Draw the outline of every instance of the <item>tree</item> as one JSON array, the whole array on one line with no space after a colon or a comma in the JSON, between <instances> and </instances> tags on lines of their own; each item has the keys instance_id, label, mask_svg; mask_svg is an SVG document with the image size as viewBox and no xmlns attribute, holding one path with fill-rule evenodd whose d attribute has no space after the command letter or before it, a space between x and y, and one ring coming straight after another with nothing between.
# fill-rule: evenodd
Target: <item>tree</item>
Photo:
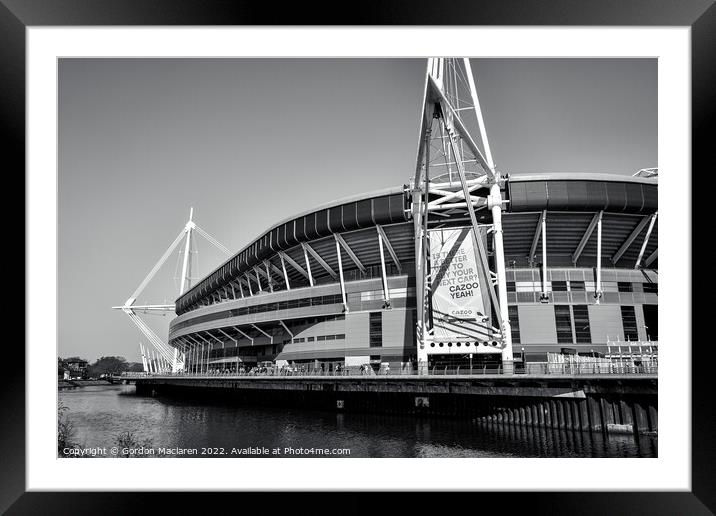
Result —
<instances>
[{"instance_id":1,"label":"tree","mask_svg":"<svg viewBox=\"0 0 716 516\"><path fill-rule=\"evenodd\" d=\"M120 374L128 369L129 366L125 358L120 356L100 357L96 362L89 366L88 371L89 375L93 377L97 377L103 374Z\"/></svg>"},{"instance_id":2,"label":"tree","mask_svg":"<svg viewBox=\"0 0 716 516\"><path fill-rule=\"evenodd\" d=\"M143 371L143 367L142 363L134 362L132 362L128 364L127 372L141 372Z\"/></svg>"},{"instance_id":3,"label":"tree","mask_svg":"<svg viewBox=\"0 0 716 516\"><path fill-rule=\"evenodd\" d=\"M76 356L65 358L58 357L58 367L66 367L69 362L77 362L82 361L89 362L84 359L80 357Z\"/></svg>"},{"instance_id":4,"label":"tree","mask_svg":"<svg viewBox=\"0 0 716 516\"><path fill-rule=\"evenodd\" d=\"M66 369L70 371L70 377L81 377L86 378L87 374L87 367L88 361L77 356L66 358L62 358L58 357L58 377Z\"/></svg>"}]
</instances>

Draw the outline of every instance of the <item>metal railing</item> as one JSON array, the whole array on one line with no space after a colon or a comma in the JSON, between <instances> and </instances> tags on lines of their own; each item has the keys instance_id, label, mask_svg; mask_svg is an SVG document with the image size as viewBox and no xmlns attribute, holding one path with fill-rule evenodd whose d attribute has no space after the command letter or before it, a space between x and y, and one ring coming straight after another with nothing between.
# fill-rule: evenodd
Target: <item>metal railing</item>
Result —
<instances>
[{"instance_id":1,"label":"metal railing","mask_svg":"<svg viewBox=\"0 0 716 516\"><path fill-rule=\"evenodd\" d=\"M362 367L345 367L338 370L328 370L319 368L293 367L256 369L250 370L213 370L198 372L170 372L148 373L143 372L123 373L122 377L127 379L153 377L211 378L264 377L290 378L295 377L373 377L462 376L506 375L503 367L466 367L432 366L420 372L414 368L406 367L399 369L375 369ZM512 375L548 376L613 375L658 375L658 364L654 362L640 365L623 363L556 363L536 362L513 368Z\"/></svg>"},{"instance_id":2,"label":"metal railing","mask_svg":"<svg viewBox=\"0 0 716 516\"><path fill-rule=\"evenodd\" d=\"M554 375L607 375L611 374L624 375L654 375L658 374L658 362L643 363L638 365L633 363L620 362L604 363L599 362L595 363L585 362L567 362L563 363L526 363L525 374Z\"/></svg>"}]
</instances>

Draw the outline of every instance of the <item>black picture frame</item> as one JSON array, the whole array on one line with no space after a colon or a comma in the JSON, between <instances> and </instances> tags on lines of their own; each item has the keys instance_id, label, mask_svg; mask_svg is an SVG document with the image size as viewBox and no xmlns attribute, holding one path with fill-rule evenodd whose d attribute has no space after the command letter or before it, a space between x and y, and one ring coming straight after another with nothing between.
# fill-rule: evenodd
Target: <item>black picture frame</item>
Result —
<instances>
[{"instance_id":1,"label":"black picture frame","mask_svg":"<svg viewBox=\"0 0 716 516\"><path fill-rule=\"evenodd\" d=\"M453 1L391 0L362 2L358 4L326 3L291 3L281 4L217 0L0 0L0 60L2 72L0 103L5 136L3 143L7 177L25 168L25 31L29 26L194 25L421 25L686 26L691 28L692 62L692 169L708 173L707 149L713 145L708 139L714 124L714 85L716 81L716 8L711 0L561 0L537 2L533 0ZM470 503L484 508L488 502L497 507L553 514L716 514L715 449L716 415L709 387L711 360L692 361L692 488L691 492L472 493ZM0 465L0 510L9 514L122 514L148 511L159 494L147 493L25 492L25 368L14 364L3 369ZM266 494L250 493L175 493L161 498L163 512L218 509L225 503L238 507L226 498L241 496L243 508L266 499ZM339 507L329 503L311 504L311 493L291 493L291 506L338 511L366 503L361 493L343 494ZM419 510L430 493L413 494L399 506L402 511ZM693 340L692 357L710 342ZM673 344L688 347L692 331L685 332L685 342ZM26 278L34 272L25 268Z\"/></svg>"}]
</instances>

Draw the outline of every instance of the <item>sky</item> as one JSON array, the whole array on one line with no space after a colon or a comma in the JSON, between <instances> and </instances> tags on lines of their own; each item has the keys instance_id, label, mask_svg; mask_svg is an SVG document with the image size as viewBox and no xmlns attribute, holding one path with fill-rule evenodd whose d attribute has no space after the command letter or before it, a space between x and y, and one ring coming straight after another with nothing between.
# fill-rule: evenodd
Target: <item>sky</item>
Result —
<instances>
[{"instance_id":1,"label":"sky","mask_svg":"<svg viewBox=\"0 0 716 516\"><path fill-rule=\"evenodd\" d=\"M60 59L58 89L58 356L78 356L93 361L101 356L118 355L140 362L138 343L144 338L123 312L110 309L128 298L183 227L193 206L195 222L235 253L277 222L320 204L351 195L407 184L415 165L426 59L77 59ZM500 172L514 174L544 172L633 174L639 169L657 166L657 63L655 59L472 59L472 64L494 160ZM176 251L138 299L137 304L173 302L178 293L179 255ZM202 239L198 240L194 276L204 277L227 257ZM172 315L143 317L164 340Z\"/></svg>"}]
</instances>

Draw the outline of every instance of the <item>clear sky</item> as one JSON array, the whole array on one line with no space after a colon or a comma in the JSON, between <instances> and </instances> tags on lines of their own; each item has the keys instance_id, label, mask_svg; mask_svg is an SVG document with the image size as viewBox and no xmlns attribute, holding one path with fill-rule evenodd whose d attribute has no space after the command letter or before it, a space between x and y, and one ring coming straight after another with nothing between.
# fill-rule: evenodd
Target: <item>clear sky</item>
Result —
<instances>
[{"instance_id":1,"label":"clear sky","mask_svg":"<svg viewBox=\"0 0 716 516\"><path fill-rule=\"evenodd\" d=\"M61 59L59 67L59 252L59 356L79 355L92 361L103 355L121 355L138 362L140 334L125 314L109 308L126 300L183 227L193 205L197 224L235 252L279 220L337 198L407 183L414 168L426 61L415 59ZM657 166L657 62L653 59L476 59L471 61L494 158L500 172L515 174L535 172L605 172L630 175L642 168ZM137 302L173 302L178 290L178 255L174 254ZM199 241L196 276L203 276L221 263L223 256L205 241ZM144 317L164 340L172 315Z\"/></svg>"}]
</instances>

